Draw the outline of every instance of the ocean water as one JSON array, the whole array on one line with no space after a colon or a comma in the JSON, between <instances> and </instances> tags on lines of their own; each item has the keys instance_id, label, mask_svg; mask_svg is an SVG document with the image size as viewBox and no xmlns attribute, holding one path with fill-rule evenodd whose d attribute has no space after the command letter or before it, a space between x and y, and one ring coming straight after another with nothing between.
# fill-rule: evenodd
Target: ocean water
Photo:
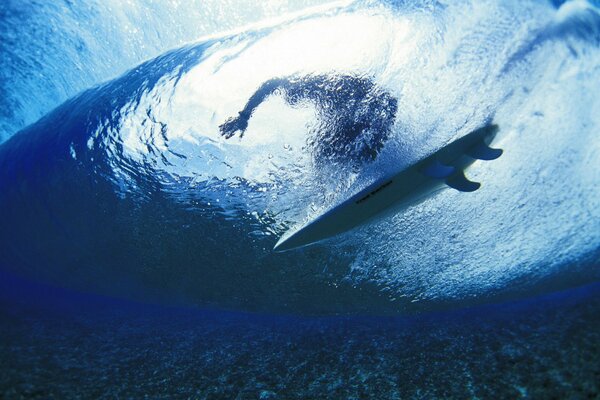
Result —
<instances>
[{"instance_id":1,"label":"ocean water","mask_svg":"<svg viewBox=\"0 0 600 400\"><path fill-rule=\"evenodd\" d=\"M600 4L587 1L414 1L158 2L42 2L22 0L0 3L0 395L9 398L130 397L243 398L599 398L600 158ZM281 253L271 250L279 238L374 182L399 171L474 130L492 123L500 128L493 144L505 153L493 162L476 161L465 173L483 186L471 194L445 188L415 205L341 235L304 248Z\"/></svg>"}]
</instances>

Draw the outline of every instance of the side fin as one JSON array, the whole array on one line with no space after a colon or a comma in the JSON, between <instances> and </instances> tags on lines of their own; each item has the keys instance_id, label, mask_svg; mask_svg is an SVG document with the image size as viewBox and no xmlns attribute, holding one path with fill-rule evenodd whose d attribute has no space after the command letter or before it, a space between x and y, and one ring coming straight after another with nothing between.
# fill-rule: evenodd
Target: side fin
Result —
<instances>
[{"instance_id":1,"label":"side fin","mask_svg":"<svg viewBox=\"0 0 600 400\"><path fill-rule=\"evenodd\" d=\"M433 161L421 169L421 172L425 175L432 178L441 179L446 178L452 175L456 171L456 167L448 166L437 160Z\"/></svg>"},{"instance_id":2,"label":"side fin","mask_svg":"<svg viewBox=\"0 0 600 400\"><path fill-rule=\"evenodd\" d=\"M466 192L472 192L480 188L481 184L480 183L471 181L466 178L463 171L459 171L451 177L446 180L446 184L451 187L459 191Z\"/></svg>"},{"instance_id":3,"label":"side fin","mask_svg":"<svg viewBox=\"0 0 600 400\"><path fill-rule=\"evenodd\" d=\"M503 149L495 149L490 147L482 141L477 144L473 146L466 151L466 154L476 159L485 160L495 160L503 154Z\"/></svg>"}]
</instances>

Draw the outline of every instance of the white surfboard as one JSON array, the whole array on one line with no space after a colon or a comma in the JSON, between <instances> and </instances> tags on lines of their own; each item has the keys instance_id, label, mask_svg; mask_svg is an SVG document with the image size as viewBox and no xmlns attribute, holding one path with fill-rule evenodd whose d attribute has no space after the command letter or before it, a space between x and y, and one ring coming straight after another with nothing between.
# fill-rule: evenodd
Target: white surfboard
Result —
<instances>
[{"instance_id":1,"label":"white surfboard","mask_svg":"<svg viewBox=\"0 0 600 400\"><path fill-rule=\"evenodd\" d=\"M396 212L418 202L446 185L463 192L470 192L478 189L481 184L467 180L463 170L477 159L486 160L496 159L502 154L502 150L488 147L498 131L497 125L488 125L452 142L433 154L419 161L391 177L378 181L339 204L298 229L286 232L274 247L274 251L284 251L305 246L328 238L352 229L376 218L383 217L389 212Z\"/></svg>"}]
</instances>

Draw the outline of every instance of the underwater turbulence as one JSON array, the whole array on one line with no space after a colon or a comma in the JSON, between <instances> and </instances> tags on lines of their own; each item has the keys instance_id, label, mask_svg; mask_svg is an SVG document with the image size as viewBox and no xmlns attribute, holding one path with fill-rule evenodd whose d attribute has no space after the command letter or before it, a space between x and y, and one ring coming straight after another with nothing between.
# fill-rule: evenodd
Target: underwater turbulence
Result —
<instances>
[{"instance_id":1,"label":"underwater turbulence","mask_svg":"<svg viewBox=\"0 0 600 400\"><path fill-rule=\"evenodd\" d=\"M249 311L310 314L394 314L529 296L599 280L600 276L600 98L589 89L600 86L600 9L586 1L571 1L558 6L542 2L476 0L412 4L365 1L339 3L240 31L207 37L151 59L113 80L80 93L0 145L0 267L7 271L64 287L139 300L206 306ZM493 146L503 148L503 156L491 162L475 161L465 171L467 178L483 184L471 193L444 188L406 208L309 246L277 254L272 248L285 233L303 225L376 182L398 173L468 134L492 124L498 128Z\"/></svg>"}]
</instances>

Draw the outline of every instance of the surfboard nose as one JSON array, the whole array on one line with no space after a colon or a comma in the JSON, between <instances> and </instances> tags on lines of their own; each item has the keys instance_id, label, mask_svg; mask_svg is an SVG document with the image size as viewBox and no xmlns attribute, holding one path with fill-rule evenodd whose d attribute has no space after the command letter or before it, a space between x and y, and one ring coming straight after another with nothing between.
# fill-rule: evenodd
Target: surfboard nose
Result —
<instances>
[{"instance_id":1,"label":"surfboard nose","mask_svg":"<svg viewBox=\"0 0 600 400\"><path fill-rule=\"evenodd\" d=\"M315 223L318 223L319 219L304 226L290 234L282 236L272 249L277 252L282 252L303 247L328 237L332 234L328 229L322 230L315 230Z\"/></svg>"},{"instance_id":2,"label":"surfboard nose","mask_svg":"<svg viewBox=\"0 0 600 400\"><path fill-rule=\"evenodd\" d=\"M285 236L281 237L275 245L272 251L278 252L282 252L297 248L303 246L302 241L298 239L296 233L292 234L293 235Z\"/></svg>"},{"instance_id":3,"label":"surfboard nose","mask_svg":"<svg viewBox=\"0 0 600 400\"><path fill-rule=\"evenodd\" d=\"M290 249L286 243L286 240L282 239L284 238L280 238L273 248L273 251L278 252L282 252Z\"/></svg>"}]
</instances>

